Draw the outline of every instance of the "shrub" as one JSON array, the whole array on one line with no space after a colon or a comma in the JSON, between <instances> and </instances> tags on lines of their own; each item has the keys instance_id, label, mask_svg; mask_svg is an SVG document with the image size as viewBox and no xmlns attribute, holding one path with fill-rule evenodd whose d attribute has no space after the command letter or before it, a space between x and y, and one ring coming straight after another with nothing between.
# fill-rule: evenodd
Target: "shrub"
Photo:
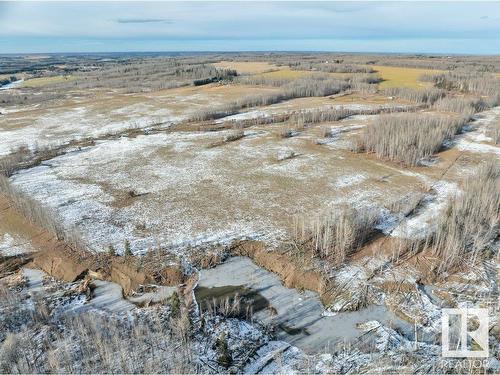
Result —
<instances>
[{"instance_id":1,"label":"shrub","mask_svg":"<svg viewBox=\"0 0 500 375\"><path fill-rule=\"evenodd\" d=\"M243 130L234 130L224 137L224 142L232 142L240 139L244 137L245 135Z\"/></svg>"},{"instance_id":2,"label":"shrub","mask_svg":"<svg viewBox=\"0 0 500 375\"><path fill-rule=\"evenodd\" d=\"M359 210L348 207L342 207L335 209L329 209L320 213L313 218L295 218L294 235L295 241L313 255L322 258L327 259L337 264L343 263L346 258L363 246L373 234L375 230L376 216L371 210Z\"/></svg>"},{"instance_id":3,"label":"shrub","mask_svg":"<svg viewBox=\"0 0 500 375\"><path fill-rule=\"evenodd\" d=\"M124 256L129 257L133 256L133 254L131 248L130 242L129 240L125 240L124 245Z\"/></svg>"},{"instance_id":4,"label":"shrub","mask_svg":"<svg viewBox=\"0 0 500 375\"><path fill-rule=\"evenodd\" d=\"M175 292L169 297L168 302L169 303L171 310L171 316L175 318L180 316L181 314L181 303L178 292Z\"/></svg>"},{"instance_id":5,"label":"shrub","mask_svg":"<svg viewBox=\"0 0 500 375\"><path fill-rule=\"evenodd\" d=\"M216 341L216 349L218 353L218 363L222 366L226 368L227 368L231 365L233 361L229 348L228 344L227 339L224 333L222 333Z\"/></svg>"},{"instance_id":6,"label":"shrub","mask_svg":"<svg viewBox=\"0 0 500 375\"><path fill-rule=\"evenodd\" d=\"M281 128L277 133L277 137L282 139L289 138L293 137L294 133L295 132L291 129L287 128Z\"/></svg>"},{"instance_id":7,"label":"shrub","mask_svg":"<svg viewBox=\"0 0 500 375\"><path fill-rule=\"evenodd\" d=\"M114 256L116 255L116 251L112 244L110 244L108 248L108 253L110 256Z\"/></svg>"}]
</instances>

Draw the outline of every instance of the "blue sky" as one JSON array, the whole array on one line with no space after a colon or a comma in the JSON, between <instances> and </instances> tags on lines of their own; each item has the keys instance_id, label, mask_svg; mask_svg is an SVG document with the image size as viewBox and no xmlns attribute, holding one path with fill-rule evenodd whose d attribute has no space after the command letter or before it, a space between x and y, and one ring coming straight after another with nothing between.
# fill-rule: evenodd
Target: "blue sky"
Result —
<instances>
[{"instance_id":1,"label":"blue sky","mask_svg":"<svg viewBox=\"0 0 500 375\"><path fill-rule=\"evenodd\" d=\"M0 53L88 52L151 51L247 51L258 50L380 52L491 54L500 54L500 2L422 2L336 2L246 2L0 2Z\"/></svg>"}]
</instances>

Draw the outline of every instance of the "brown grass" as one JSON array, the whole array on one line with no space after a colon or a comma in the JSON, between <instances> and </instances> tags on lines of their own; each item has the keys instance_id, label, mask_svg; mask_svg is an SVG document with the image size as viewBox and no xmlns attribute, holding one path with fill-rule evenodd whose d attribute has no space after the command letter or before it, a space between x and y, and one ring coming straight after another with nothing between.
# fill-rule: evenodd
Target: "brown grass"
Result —
<instances>
[{"instance_id":1,"label":"brown grass","mask_svg":"<svg viewBox=\"0 0 500 375\"><path fill-rule=\"evenodd\" d=\"M500 144L500 119L496 119L495 121L491 123L488 129L488 134L492 139L492 141L496 144Z\"/></svg>"}]
</instances>

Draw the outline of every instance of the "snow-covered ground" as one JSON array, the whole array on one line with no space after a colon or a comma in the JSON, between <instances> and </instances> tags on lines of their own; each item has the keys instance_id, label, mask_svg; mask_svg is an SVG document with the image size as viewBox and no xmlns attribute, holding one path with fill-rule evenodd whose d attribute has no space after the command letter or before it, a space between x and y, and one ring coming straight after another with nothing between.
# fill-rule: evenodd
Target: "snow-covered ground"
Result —
<instances>
[{"instance_id":1,"label":"snow-covered ground","mask_svg":"<svg viewBox=\"0 0 500 375\"><path fill-rule=\"evenodd\" d=\"M31 244L27 239L19 236L13 235L9 233L5 233L2 235L0 235L0 255L5 256L10 256L22 254L33 251Z\"/></svg>"},{"instance_id":2,"label":"snow-covered ground","mask_svg":"<svg viewBox=\"0 0 500 375\"><path fill-rule=\"evenodd\" d=\"M7 90L15 88L22 84L25 81L22 79L19 80L11 82L8 84L0 86L0 90Z\"/></svg>"},{"instance_id":3,"label":"snow-covered ground","mask_svg":"<svg viewBox=\"0 0 500 375\"><path fill-rule=\"evenodd\" d=\"M223 138L228 132L176 132L155 134L97 142L95 146L75 150L12 176L12 183L26 193L54 209L66 228L75 228L95 250L104 250L111 244L120 250L127 239L136 253L158 245L177 248L182 248L219 243L229 243L234 240L248 238L278 241L285 233L294 214L318 210L330 204L365 201L373 205L380 204L390 196L408 192L408 186L400 184L397 179L381 186L367 183L369 179L379 179L388 173L387 167L360 163L356 155L342 150L329 150L317 145L315 149L309 148L316 134L304 132L293 138L277 140L272 129L263 126L260 131L249 132L243 139L216 147L206 147L215 141ZM276 156L293 149L300 156L278 162ZM415 178L407 176L400 176L407 181Z\"/></svg>"}]
</instances>

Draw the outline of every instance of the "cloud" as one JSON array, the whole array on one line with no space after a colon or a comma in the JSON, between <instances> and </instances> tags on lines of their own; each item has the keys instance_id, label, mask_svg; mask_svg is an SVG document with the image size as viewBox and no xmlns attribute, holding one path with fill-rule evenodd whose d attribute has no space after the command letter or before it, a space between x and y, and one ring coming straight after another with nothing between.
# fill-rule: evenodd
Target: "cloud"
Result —
<instances>
[{"instance_id":1,"label":"cloud","mask_svg":"<svg viewBox=\"0 0 500 375\"><path fill-rule=\"evenodd\" d=\"M173 24L174 22L173 20L160 18L120 18L116 20L117 23L126 24L131 24L138 23L136 24L147 23L158 23Z\"/></svg>"}]
</instances>

